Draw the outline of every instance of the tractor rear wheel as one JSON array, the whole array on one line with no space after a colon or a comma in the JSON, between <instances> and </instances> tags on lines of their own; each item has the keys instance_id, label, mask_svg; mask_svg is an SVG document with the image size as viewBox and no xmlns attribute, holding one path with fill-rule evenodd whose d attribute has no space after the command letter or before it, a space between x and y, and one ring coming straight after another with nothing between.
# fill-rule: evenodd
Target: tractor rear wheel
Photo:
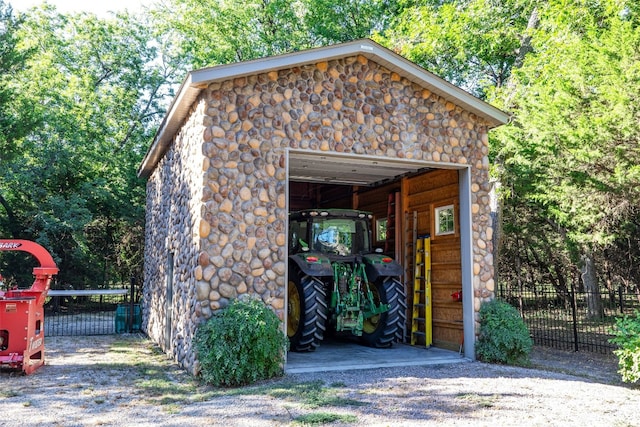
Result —
<instances>
[{"instance_id":1,"label":"tractor rear wheel","mask_svg":"<svg viewBox=\"0 0 640 427\"><path fill-rule=\"evenodd\" d=\"M379 348L391 346L394 341L402 341L406 315L406 298L403 285L399 280L394 277L381 277L374 283L369 283L376 304L384 303L388 305L389 309L385 312L372 317L365 320L361 342L366 345Z\"/></svg>"},{"instance_id":2,"label":"tractor rear wheel","mask_svg":"<svg viewBox=\"0 0 640 427\"><path fill-rule=\"evenodd\" d=\"M327 307L325 287L322 281L315 277L307 275L292 267L289 272L287 318L287 333L290 343L290 349L297 352L314 351L319 345L323 338L325 331L328 311Z\"/></svg>"}]
</instances>

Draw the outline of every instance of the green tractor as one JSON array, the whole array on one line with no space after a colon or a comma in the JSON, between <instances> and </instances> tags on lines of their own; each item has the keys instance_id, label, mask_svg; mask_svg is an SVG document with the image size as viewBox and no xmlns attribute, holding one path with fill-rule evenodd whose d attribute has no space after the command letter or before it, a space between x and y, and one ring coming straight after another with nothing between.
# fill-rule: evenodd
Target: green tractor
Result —
<instances>
[{"instance_id":1,"label":"green tractor","mask_svg":"<svg viewBox=\"0 0 640 427\"><path fill-rule=\"evenodd\" d=\"M371 237L371 214L363 211L335 209L320 210L308 210L291 213L289 221L289 249L287 333L292 351L314 351L327 334L346 335L355 338L365 345L379 348L391 346L394 341L402 341L406 316L406 299L403 285L399 279L402 274L402 267L390 257L372 250Z\"/></svg>"}]
</instances>

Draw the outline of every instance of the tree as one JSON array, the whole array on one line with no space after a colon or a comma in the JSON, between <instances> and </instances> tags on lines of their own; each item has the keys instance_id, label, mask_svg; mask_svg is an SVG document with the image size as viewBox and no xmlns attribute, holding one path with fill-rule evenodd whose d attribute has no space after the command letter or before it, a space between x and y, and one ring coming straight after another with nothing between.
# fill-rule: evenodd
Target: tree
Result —
<instances>
[{"instance_id":1,"label":"tree","mask_svg":"<svg viewBox=\"0 0 640 427\"><path fill-rule=\"evenodd\" d=\"M540 26L532 38L533 52L526 57L521 67L512 71L510 84L497 91L495 101L501 100L503 108L513 112L514 124L497 130L493 148L497 158L503 166L500 179L514 190L507 198L508 204L517 190L519 200L532 208L532 214L543 218L552 226L550 232L557 234L564 243L563 247L575 268L582 266L584 287L594 292L598 289L595 268L597 263L603 265L604 251L620 239L626 240L625 230L638 230L625 226L633 217L633 210L640 200L638 143L640 135L638 97L640 86L638 75L640 60L640 35L638 7L635 3L611 0L603 2L581 2L568 5L564 2L554 1L541 11ZM594 300L591 311L596 317L601 311Z\"/></svg>"},{"instance_id":2,"label":"tree","mask_svg":"<svg viewBox=\"0 0 640 427\"><path fill-rule=\"evenodd\" d=\"M37 119L38 126L31 127L22 136L14 133L15 155L0 172L0 194L7 194L19 236L38 241L52 252L60 268L59 280L80 288L102 284L128 282L132 274L140 276L144 210L144 183L137 179L136 171L146 148L164 114L166 99L180 69L159 55L164 40L154 36L152 24L125 14L102 20L91 14L59 15L50 5L24 14L22 25L16 33L20 45L34 53L13 79L16 88L13 106L31 106L29 114Z\"/></svg>"},{"instance_id":3,"label":"tree","mask_svg":"<svg viewBox=\"0 0 640 427\"><path fill-rule=\"evenodd\" d=\"M349 41L357 39L371 37L376 33L381 33L386 30L394 17L402 8L402 2L394 0L302 0L305 12L303 20L309 32L313 37L314 42L324 44Z\"/></svg>"},{"instance_id":4,"label":"tree","mask_svg":"<svg viewBox=\"0 0 640 427\"><path fill-rule=\"evenodd\" d=\"M34 108L29 104L20 104L17 100L18 89L14 81L17 74L23 70L32 51L20 48L17 34L23 21L14 15L11 6L0 0L0 165L6 165L18 154L17 141L26 135L29 129L37 124L37 117L30 113ZM4 211L4 215L0 215L0 230L6 230L8 236L15 237L19 234L16 218L16 214L12 206L10 193L2 190L2 182L0 176L0 212Z\"/></svg>"},{"instance_id":5,"label":"tree","mask_svg":"<svg viewBox=\"0 0 640 427\"><path fill-rule=\"evenodd\" d=\"M161 5L153 12L158 26L168 33L177 33L183 53L193 68L197 68L242 61L289 52L310 47L310 39L301 22L299 3L294 0L251 0L247 1L233 0L171 0L163 6Z\"/></svg>"},{"instance_id":6,"label":"tree","mask_svg":"<svg viewBox=\"0 0 640 427\"><path fill-rule=\"evenodd\" d=\"M598 282L612 286L613 279L628 284L634 283L629 266L637 262L640 253L633 242L638 241L637 213L638 197L638 56L638 4L621 0L567 2L558 0L549 2L518 0L501 1L485 0L433 1L403 2L388 30L376 35L377 40L422 66L513 114L513 122L492 132L490 153L495 169L492 174L501 181L504 210L504 255L498 264L505 267L505 279L514 284L551 283L564 298L574 280L582 278L584 286L597 294ZM621 262L608 262L613 257ZM592 313L600 312L595 305Z\"/></svg>"},{"instance_id":7,"label":"tree","mask_svg":"<svg viewBox=\"0 0 640 427\"><path fill-rule=\"evenodd\" d=\"M505 1L483 0L440 1L433 0L413 4L402 8L394 18L390 29L377 37L379 41L404 56L443 78L481 97L487 89L504 85L508 80L513 67L528 51L528 36L531 30L537 23L537 2L532 0L511 0Z\"/></svg>"},{"instance_id":8,"label":"tree","mask_svg":"<svg viewBox=\"0 0 640 427\"><path fill-rule=\"evenodd\" d=\"M251 0L247 1L231 0L170 0L153 12L158 26L168 33L176 34L185 57L194 68L224 64L287 53L308 48L372 36L387 29L393 17L402 9L404 2L396 0Z\"/></svg>"}]
</instances>

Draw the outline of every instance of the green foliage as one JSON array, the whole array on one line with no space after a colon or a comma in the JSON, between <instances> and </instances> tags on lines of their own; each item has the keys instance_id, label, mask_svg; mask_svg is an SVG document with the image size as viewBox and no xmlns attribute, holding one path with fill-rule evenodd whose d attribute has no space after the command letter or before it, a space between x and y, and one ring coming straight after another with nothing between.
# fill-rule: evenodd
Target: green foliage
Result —
<instances>
[{"instance_id":1,"label":"green foliage","mask_svg":"<svg viewBox=\"0 0 640 427\"><path fill-rule=\"evenodd\" d=\"M640 11L637 1L609 0L605 1L566 2L560 1L538 2L540 23L530 31L532 49L518 68L512 69L508 84L492 91L492 103L513 114L511 123L492 132L490 153L496 166L493 172L502 185L504 239L500 255L500 274L516 288L518 281L552 283L562 294L579 274L578 263L584 254L590 254L597 268L600 281L636 288L640 280L640 272L634 267L640 260L638 209L640 202L640 154L637 148L640 140L639 115L640 71Z\"/></svg>"},{"instance_id":2,"label":"green foliage","mask_svg":"<svg viewBox=\"0 0 640 427\"><path fill-rule=\"evenodd\" d=\"M634 124L639 113L637 102L640 32L636 22L620 19L619 8L585 10L574 5L574 13L567 13L565 4L561 9L554 1L542 14L541 26L532 41L536 52L528 57L521 68L514 71L510 86L503 91L505 108L514 112L514 125L497 130L497 153L504 161L504 180L527 180L527 199L538 206L542 214L566 230L566 238L576 246L609 244L613 236L612 231L618 224L617 220L624 211L621 207L629 199L639 199L637 170L640 158L635 148L640 134ZM581 15L582 20L567 17ZM513 167L517 168L512 177L510 173Z\"/></svg>"},{"instance_id":3,"label":"green foliage","mask_svg":"<svg viewBox=\"0 0 640 427\"><path fill-rule=\"evenodd\" d=\"M294 425L311 426L324 425L336 422L340 422L342 424L352 424L358 422L357 416L324 412L318 412L302 415L294 418Z\"/></svg>"},{"instance_id":4,"label":"green foliage","mask_svg":"<svg viewBox=\"0 0 640 427\"><path fill-rule=\"evenodd\" d=\"M8 162L16 153L16 141L25 135L30 127L36 125L36 119L28 112L32 106L20 104L18 100L19 88L13 81L23 68L34 50L21 48L19 34L23 20L14 16L12 8L4 0L0 0L0 162ZM5 202L0 199L0 203L6 208Z\"/></svg>"},{"instance_id":5,"label":"green foliage","mask_svg":"<svg viewBox=\"0 0 640 427\"><path fill-rule=\"evenodd\" d=\"M281 324L275 313L260 300L248 298L235 300L227 307L216 314L198 328L195 338L195 347L201 368L200 375L206 382L216 386L235 386L248 384L260 380L282 375L283 371L284 353L289 342L281 328Z\"/></svg>"},{"instance_id":6,"label":"green foliage","mask_svg":"<svg viewBox=\"0 0 640 427\"><path fill-rule=\"evenodd\" d=\"M387 32L375 36L378 41L443 78L480 96L489 88L505 84L520 52L521 41L525 38L527 25L535 3L531 1L511 0L497 2L488 0L466 0L464 1L445 1L407 2L408 6L398 9Z\"/></svg>"},{"instance_id":7,"label":"green foliage","mask_svg":"<svg viewBox=\"0 0 640 427\"><path fill-rule=\"evenodd\" d=\"M394 0L302 0L305 7L304 20L310 34L323 44L349 41L372 36L376 32L384 31L388 26L390 21L401 8L400 1Z\"/></svg>"},{"instance_id":8,"label":"green foliage","mask_svg":"<svg viewBox=\"0 0 640 427\"><path fill-rule=\"evenodd\" d=\"M159 26L165 33L174 34L179 43L182 54L194 68L238 62L367 37L387 29L394 15L404 8L404 2L395 0L229 0L224 2L216 0L173 0L162 3L153 13Z\"/></svg>"},{"instance_id":9,"label":"green foliage","mask_svg":"<svg viewBox=\"0 0 640 427\"><path fill-rule=\"evenodd\" d=\"M345 387L344 383L336 384L332 384L327 388L322 380L316 380L311 382L297 383L291 383L289 382L272 387L268 392L269 395L276 398L289 400L294 399L311 408L327 407L362 406L366 405L366 403L345 396L337 389Z\"/></svg>"},{"instance_id":10,"label":"green foliage","mask_svg":"<svg viewBox=\"0 0 640 427\"><path fill-rule=\"evenodd\" d=\"M613 332L615 336L610 342L619 346L619 349L613 351L618 358L619 362L619 372L624 382L631 383L640 383L640 311L636 310L634 316L630 316L626 315L616 319L616 324Z\"/></svg>"},{"instance_id":11,"label":"green foliage","mask_svg":"<svg viewBox=\"0 0 640 427\"><path fill-rule=\"evenodd\" d=\"M533 344L527 328L522 318L514 307L503 301L496 299L482 305L480 312L480 334L476 346L476 352L480 360L492 363L501 363L513 365L528 365L529 357Z\"/></svg>"},{"instance_id":12,"label":"green foliage","mask_svg":"<svg viewBox=\"0 0 640 427\"><path fill-rule=\"evenodd\" d=\"M229 0L224 2L216 0L172 0L160 6L154 13L157 23L165 32L174 34L179 41L183 56L187 58L194 68L230 63L279 54L310 47L308 33L303 30L296 0Z\"/></svg>"},{"instance_id":13,"label":"green foliage","mask_svg":"<svg viewBox=\"0 0 640 427\"><path fill-rule=\"evenodd\" d=\"M163 40L154 34L155 28L141 17L118 15L104 20L90 14L60 15L50 4L35 8L15 19L5 12L0 0L0 50L9 52L0 61L0 117L0 142L0 236L36 240L51 252L60 269L57 281L78 288L121 285L133 278L141 284L145 183L136 177L136 172L146 148L164 114L165 103L177 74L172 62L162 57ZM14 267L0 258L0 267L6 275L15 275Z\"/></svg>"}]
</instances>

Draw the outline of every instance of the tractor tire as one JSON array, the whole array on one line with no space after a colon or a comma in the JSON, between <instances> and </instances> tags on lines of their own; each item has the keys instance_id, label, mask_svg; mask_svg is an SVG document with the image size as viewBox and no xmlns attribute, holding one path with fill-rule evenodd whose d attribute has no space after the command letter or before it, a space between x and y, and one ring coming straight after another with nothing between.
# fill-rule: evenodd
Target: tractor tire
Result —
<instances>
[{"instance_id":1,"label":"tractor tire","mask_svg":"<svg viewBox=\"0 0 640 427\"><path fill-rule=\"evenodd\" d=\"M290 344L290 350L297 352L305 352L314 351L323 339L326 326L328 312L325 286L323 282L315 277L307 275L296 269L289 269L287 321L287 333Z\"/></svg>"},{"instance_id":2,"label":"tractor tire","mask_svg":"<svg viewBox=\"0 0 640 427\"><path fill-rule=\"evenodd\" d=\"M382 348L391 346L394 341L402 341L404 331L406 316L406 297L402 283L396 277L381 277L374 283L370 283L370 288L374 296L374 301L376 304L383 303L389 305L389 310L371 318L365 319L363 333L360 339L361 343L371 347Z\"/></svg>"}]
</instances>

